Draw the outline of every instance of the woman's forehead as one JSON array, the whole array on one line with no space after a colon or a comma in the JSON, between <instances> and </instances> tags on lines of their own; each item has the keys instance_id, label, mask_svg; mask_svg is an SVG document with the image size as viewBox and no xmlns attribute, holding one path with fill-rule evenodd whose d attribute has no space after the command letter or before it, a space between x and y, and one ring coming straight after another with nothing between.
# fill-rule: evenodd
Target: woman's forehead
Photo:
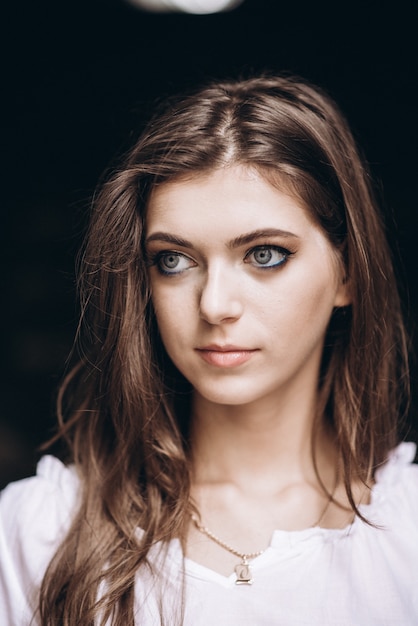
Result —
<instances>
[{"instance_id":1,"label":"woman's forehead","mask_svg":"<svg viewBox=\"0 0 418 626\"><path fill-rule=\"evenodd\" d=\"M224 236L232 240L246 233L262 230L266 231L279 230L292 233L296 236L303 236L307 231L317 227L310 215L300 200L275 187L254 169L238 165L220 169L191 178L172 181L156 187L148 202L146 225L147 236L161 230L173 232L180 235L186 232L193 234L200 238L211 235Z\"/></svg>"}]
</instances>

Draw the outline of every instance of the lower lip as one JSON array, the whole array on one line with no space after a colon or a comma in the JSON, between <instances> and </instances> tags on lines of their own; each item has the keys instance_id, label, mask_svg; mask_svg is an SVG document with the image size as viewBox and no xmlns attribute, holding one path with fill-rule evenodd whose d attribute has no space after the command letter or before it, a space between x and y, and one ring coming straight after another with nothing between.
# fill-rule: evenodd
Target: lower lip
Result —
<instances>
[{"instance_id":1,"label":"lower lip","mask_svg":"<svg viewBox=\"0 0 418 626\"><path fill-rule=\"evenodd\" d=\"M232 368L244 364L251 358L255 351L254 350L236 351L225 351L203 350L198 350L199 353L202 359L209 364L215 366L222 368Z\"/></svg>"}]
</instances>

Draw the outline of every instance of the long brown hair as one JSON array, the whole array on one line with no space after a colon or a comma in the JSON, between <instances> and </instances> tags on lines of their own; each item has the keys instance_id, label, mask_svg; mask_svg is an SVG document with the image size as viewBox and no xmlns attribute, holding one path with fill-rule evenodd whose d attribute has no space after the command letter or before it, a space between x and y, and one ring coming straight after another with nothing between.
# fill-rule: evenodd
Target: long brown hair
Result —
<instances>
[{"instance_id":1,"label":"long brown hair","mask_svg":"<svg viewBox=\"0 0 418 626\"><path fill-rule=\"evenodd\" d=\"M233 82L216 82L186 97L169 100L150 122L139 140L97 194L81 262L80 287L82 312L78 340L79 361L60 389L60 434L68 443L70 458L82 478L81 506L68 534L46 572L40 594L40 623L87 626L110 619L116 626L134 625L134 578L140 567L146 567L150 546L177 537L183 540L190 507L189 496L188 402L190 387L170 362L159 339L152 308L142 242L147 198L154 187L176 178L188 177L232 163L250 164L274 184L287 186L309 209L340 254L351 289L351 306L336 311L329 326L321 372L318 419L327 419L333 426L348 498L358 515L351 491L353 479L369 483L376 468L386 460L389 450L398 442L397 422L408 388L406 340L391 258L367 172L346 122L334 102L319 89L296 77L264 76Z\"/></svg>"}]
</instances>

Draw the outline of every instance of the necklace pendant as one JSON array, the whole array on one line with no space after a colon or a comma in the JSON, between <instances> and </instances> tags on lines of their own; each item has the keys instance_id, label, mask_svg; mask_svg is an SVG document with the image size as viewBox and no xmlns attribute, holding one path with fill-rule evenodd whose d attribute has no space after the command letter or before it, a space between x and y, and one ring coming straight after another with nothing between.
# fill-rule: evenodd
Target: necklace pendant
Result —
<instances>
[{"instance_id":1,"label":"necklace pendant","mask_svg":"<svg viewBox=\"0 0 418 626\"><path fill-rule=\"evenodd\" d=\"M252 585L253 582L251 566L244 557L241 563L235 566L236 581L235 582L236 585Z\"/></svg>"}]
</instances>

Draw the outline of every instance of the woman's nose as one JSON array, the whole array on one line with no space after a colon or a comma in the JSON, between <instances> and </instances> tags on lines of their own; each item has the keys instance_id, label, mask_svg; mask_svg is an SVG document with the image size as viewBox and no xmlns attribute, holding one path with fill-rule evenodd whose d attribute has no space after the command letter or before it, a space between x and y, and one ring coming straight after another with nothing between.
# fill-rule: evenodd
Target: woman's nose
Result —
<instances>
[{"instance_id":1,"label":"woman's nose","mask_svg":"<svg viewBox=\"0 0 418 626\"><path fill-rule=\"evenodd\" d=\"M219 265L208 269L203 286L199 295L199 308L201 318L211 324L216 324L232 322L240 318L243 312L242 289L234 272L229 267L229 271L223 266Z\"/></svg>"}]
</instances>

